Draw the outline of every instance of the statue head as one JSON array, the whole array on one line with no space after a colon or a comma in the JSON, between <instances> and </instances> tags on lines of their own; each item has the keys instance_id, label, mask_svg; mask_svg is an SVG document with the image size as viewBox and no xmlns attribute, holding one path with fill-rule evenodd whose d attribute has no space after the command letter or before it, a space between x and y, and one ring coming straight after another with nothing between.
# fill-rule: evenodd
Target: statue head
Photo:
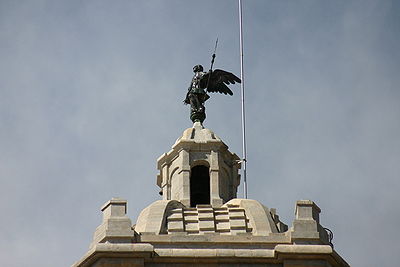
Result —
<instances>
[{"instance_id":1,"label":"statue head","mask_svg":"<svg viewBox=\"0 0 400 267\"><path fill-rule=\"evenodd\" d=\"M195 65L193 68L193 72L198 72L203 71L203 69L202 65Z\"/></svg>"}]
</instances>

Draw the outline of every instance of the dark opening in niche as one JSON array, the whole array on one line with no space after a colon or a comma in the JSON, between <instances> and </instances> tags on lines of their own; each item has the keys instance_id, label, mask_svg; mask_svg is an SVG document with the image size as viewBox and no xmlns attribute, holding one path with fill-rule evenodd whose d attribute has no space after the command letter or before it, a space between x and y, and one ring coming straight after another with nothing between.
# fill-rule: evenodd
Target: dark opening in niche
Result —
<instances>
[{"instance_id":1,"label":"dark opening in niche","mask_svg":"<svg viewBox=\"0 0 400 267\"><path fill-rule=\"evenodd\" d=\"M191 207L195 207L199 204L210 204L210 183L209 168L205 166L200 165L194 167L191 169L190 186L190 196L191 204L190 202Z\"/></svg>"}]
</instances>

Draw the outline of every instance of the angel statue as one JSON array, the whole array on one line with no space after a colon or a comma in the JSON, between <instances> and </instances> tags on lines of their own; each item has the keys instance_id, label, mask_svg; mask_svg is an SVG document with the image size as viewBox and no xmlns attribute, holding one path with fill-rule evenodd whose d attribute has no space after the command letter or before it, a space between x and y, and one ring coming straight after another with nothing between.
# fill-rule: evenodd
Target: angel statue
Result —
<instances>
[{"instance_id":1,"label":"angel statue","mask_svg":"<svg viewBox=\"0 0 400 267\"><path fill-rule=\"evenodd\" d=\"M204 104L210 97L207 93L211 92L215 92L222 93L226 95L228 94L232 96L233 92L226 86L230 84L241 83L240 79L232 73L222 70L218 69L214 70L211 69L207 72L203 72L203 68L200 64L193 67L194 75L190 84L184 103L191 105L191 113L190 117L193 122L198 121L202 123L206 117Z\"/></svg>"}]
</instances>

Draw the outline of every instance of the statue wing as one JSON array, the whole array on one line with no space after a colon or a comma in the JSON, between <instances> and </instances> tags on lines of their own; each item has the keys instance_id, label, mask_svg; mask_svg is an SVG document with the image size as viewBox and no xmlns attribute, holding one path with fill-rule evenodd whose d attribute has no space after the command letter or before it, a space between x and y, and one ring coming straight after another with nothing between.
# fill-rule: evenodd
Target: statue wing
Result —
<instances>
[{"instance_id":1,"label":"statue wing","mask_svg":"<svg viewBox=\"0 0 400 267\"><path fill-rule=\"evenodd\" d=\"M242 83L241 82L240 78L239 78L232 73L223 70L217 69L209 72L204 75L201 80L201 87L206 88L208 93L209 92L216 92L225 94L233 95L233 92L229 89L227 85L231 84L235 84L235 82L240 83Z\"/></svg>"}]
</instances>

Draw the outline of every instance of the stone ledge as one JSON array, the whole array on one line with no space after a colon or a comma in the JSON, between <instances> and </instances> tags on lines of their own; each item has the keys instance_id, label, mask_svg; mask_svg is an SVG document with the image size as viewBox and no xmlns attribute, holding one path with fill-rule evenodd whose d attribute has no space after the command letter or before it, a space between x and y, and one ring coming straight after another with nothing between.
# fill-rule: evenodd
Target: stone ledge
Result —
<instances>
[{"instance_id":1,"label":"stone ledge","mask_svg":"<svg viewBox=\"0 0 400 267\"><path fill-rule=\"evenodd\" d=\"M270 249L224 249L190 248L172 248L174 249L168 248L156 248L154 250L155 254L161 257L191 257L189 258L198 257L210 258L221 257L227 257L231 258L232 257L249 258L253 257L262 258L274 258L275 256L274 250Z\"/></svg>"},{"instance_id":2,"label":"stone ledge","mask_svg":"<svg viewBox=\"0 0 400 267\"><path fill-rule=\"evenodd\" d=\"M333 250L330 245L283 245L279 244L275 247L275 251L279 253L291 253L296 254L300 253L311 254L332 254Z\"/></svg>"},{"instance_id":3,"label":"stone ledge","mask_svg":"<svg viewBox=\"0 0 400 267\"><path fill-rule=\"evenodd\" d=\"M268 245L283 244L291 244L290 236L282 234L276 234L268 236L253 236L248 233L244 233L244 235L222 235L219 233L215 233L207 235L193 235L187 233L192 233L192 231L189 232L187 228L186 232L181 235L169 235L141 234L139 237L140 242L160 244L164 244L174 242L174 243L183 244L181 243L191 244L209 242L213 242L219 244L247 244L250 242L253 244L264 244ZM197 233L198 229L193 229Z\"/></svg>"},{"instance_id":4,"label":"stone ledge","mask_svg":"<svg viewBox=\"0 0 400 267\"><path fill-rule=\"evenodd\" d=\"M102 252L110 251L115 252L153 252L154 248L153 245L144 243L128 244L118 244L104 243L102 244L97 244L95 247L95 251Z\"/></svg>"},{"instance_id":5,"label":"stone ledge","mask_svg":"<svg viewBox=\"0 0 400 267\"><path fill-rule=\"evenodd\" d=\"M299 258L299 255L302 255L303 259L326 259L331 265L328 266L333 266L350 267L350 265L328 245L293 245L278 244L275 248L276 255L278 259L294 259Z\"/></svg>"},{"instance_id":6,"label":"stone ledge","mask_svg":"<svg viewBox=\"0 0 400 267\"><path fill-rule=\"evenodd\" d=\"M98 244L92 249L79 261L71 267L81 267L92 266L98 259L118 256L120 258L143 258L145 261L157 258L162 258L166 259L170 258L181 259L192 259L199 258L216 260L216 258L244 260L251 258L254 260L282 261L294 259L308 260L311 255L317 256L319 259L328 261L334 266L342 266L346 267L350 266L328 245L285 245L279 244L270 248L251 248L247 249L241 248L204 248L200 247L194 248L156 248L151 244L147 243L125 244L115 244L106 243L102 244Z\"/></svg>"},{"instance_id":7,"label":"stone ledge","mask_svg":"<svg viewBox=\"0 0 400 267\"><path fill-rule=\"evenodd\" d=\"M147 243L135 244L120 244L104 243L94 245L82 258L82 259L73 264L72 267L82 267L91 266L98 259L102 257L106 257L112 255L114 258L116 254L123 255L127 258L149 258L153 255L154 251L153 245Z\"/></svg>"}]
</instances>

